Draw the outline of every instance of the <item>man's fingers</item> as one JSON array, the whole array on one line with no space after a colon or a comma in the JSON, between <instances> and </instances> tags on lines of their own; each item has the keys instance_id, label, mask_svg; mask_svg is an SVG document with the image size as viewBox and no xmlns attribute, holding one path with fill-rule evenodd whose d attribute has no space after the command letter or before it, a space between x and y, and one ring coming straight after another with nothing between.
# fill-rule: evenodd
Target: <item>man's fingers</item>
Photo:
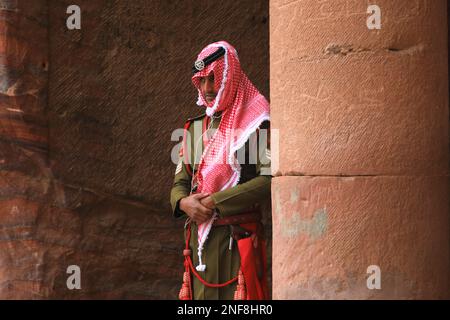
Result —
<instances>
[{"instance_id":1,"label":"man's fingers","mask_svg":"<svg viewBox=\"0 0 450 320\"><path fill-rule=\"evenodd\" d=\"M205 198L200 201L203 206L210 209L214 209L214 206L211 206L211 204L207 204L209 203L205 200L207 198Z\"/></svg>"},{"instance_id":2,"label":"man's fingers","mask_svg":"<svg viewBox=\"0 0 450 320\"><path fill-rule=\"evenodd\" d=\"M202 217L205 219L209 219L211 216L213 212L212 210L204 206L199 202L197 206L196 207L196 215L200 216L198 217Z\"/></svg>"},{"instance_id":3,"label":"man's fingers","mask_svg":"<svg viewBox=\"0 0 450 320\"><path fill-rule=\"evenodd\" d=\"M204 198L208 196L210 194L206 193L197 193L199 194L195 194L192 196L196 199L200 199L199 200Z\"/></svg>"},{"instance_id":4,"label":"man's fingers","mask_svg":"<svg viewBox=\"0 0 450 320\"><path fill-rule=\"evenodd\" d=\"M206 207L201 204L200 205L199 209L202 214L208 216L208 217L212 215L212 210L207 207Z\"/></svg>"}]
</instances>

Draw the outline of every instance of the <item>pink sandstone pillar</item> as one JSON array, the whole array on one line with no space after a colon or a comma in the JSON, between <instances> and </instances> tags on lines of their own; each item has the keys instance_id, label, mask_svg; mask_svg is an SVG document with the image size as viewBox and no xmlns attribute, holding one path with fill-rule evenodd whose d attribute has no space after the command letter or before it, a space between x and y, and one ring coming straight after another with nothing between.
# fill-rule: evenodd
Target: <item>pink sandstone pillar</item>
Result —
<instances>
[{"instance_id":1,"label":"pink sandstone pillar","mask_svg":"<svg viewBox=\"0 0 450 320\"><path fill-rule=\"evenodd\" d=\"M448 145L447 5L445 0L352 1L336 0L323 1L307 0L300 1L270 0L270 70L272 127L280 130L279 161L274 163L272 193L273 215L273 299L424 299L449 297L449 212ZM381 29L369 30L366 23L369 3L381 8ZM369 289L367 283L374 285L370 265L379 267L381 289Z\"/></svg>"}]
</instances>

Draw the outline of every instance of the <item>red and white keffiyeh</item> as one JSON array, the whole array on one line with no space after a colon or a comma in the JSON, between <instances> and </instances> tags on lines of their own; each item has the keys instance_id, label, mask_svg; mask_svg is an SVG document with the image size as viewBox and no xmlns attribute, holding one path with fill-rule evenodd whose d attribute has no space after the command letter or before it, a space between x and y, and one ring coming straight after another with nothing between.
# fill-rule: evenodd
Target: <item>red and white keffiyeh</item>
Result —
<instances>
[{"instance_id":1,"label":"red and white keffiyeh","mask_svg":"<svg viewBox=\"0 0 450 320\"><path fill-rule=\"evenodd\" d=\"M196 192L203 192L211 194L237 185L240 178L241 168L236 157L236 151L240 149L261 124L264 120L269 120L269 103L250 81L242 70L236 50L228 43L224 41L219 41L206 46L197 57L197 61L202 60L216 51L221 47L225 50L225 54L193 75L192 81L198 92L198 106L206 106L206 114L210 117L217 112L222 111L221 121L217 129L211 138L202 155L199 164L196 178L198 187ZM204 271L206 267L201 260L202 251L213 222L217 215L216 212L210 220L198 226L198 252L199 260L198 271ZM212 103L208 104L200 89L200 78L208 76L212 70L214 74L214 85L217 92L217 96Z\"/></svg>"}]
</instances>

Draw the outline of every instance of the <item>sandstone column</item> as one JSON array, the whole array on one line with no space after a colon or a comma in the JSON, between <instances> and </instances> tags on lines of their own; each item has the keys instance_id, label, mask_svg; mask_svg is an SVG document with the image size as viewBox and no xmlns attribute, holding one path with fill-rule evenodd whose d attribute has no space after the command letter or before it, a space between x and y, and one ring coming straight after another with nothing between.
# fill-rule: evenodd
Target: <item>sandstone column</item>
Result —
<instances>
[{"instance_id":1,"label":"sandstone column","mask_svg":"<svg viewBox=\"0 0 450 320\"><path fill-rule=\"evenodd\" d=\"M29 1L20 1L0 0L0 298L31 298L42 297L44 273L43 262L45 252L35 235L40 210L46 201L49 187L48 180L48 128L46 118L48 54L47 27L47 2L43 0Z\"/></svg>"},{"instance_id":2,"label":"sandstone column","mask_svg":"<svg viewBox=\"0 0 450 320\"><path fill-rule=\"evenodd\" d=\"M270 4L270 51L272 127L279 129L280 139L278 167L274 169L272 192L273 218L273 299L393 299L448 298L449 289L448 128L447 15L446 0L391 1L381 0L371 1L381 8L381 30L369 30L366 24L368 3L364 1L296 1L272 0ZM381 289L367 289L368 266L379 266L381 273Z\"/></svg>"}]
</instances>

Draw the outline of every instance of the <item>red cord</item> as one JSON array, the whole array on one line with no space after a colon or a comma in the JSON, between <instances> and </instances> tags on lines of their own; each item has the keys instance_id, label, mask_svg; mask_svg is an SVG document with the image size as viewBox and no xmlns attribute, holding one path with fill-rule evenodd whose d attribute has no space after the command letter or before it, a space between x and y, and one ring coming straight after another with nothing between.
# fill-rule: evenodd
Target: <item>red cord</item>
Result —
<instances>
[{"instance_id":1,"label":"red cord","mask_svg":"<svg viewBox=\"0 0 450 320\"><path fill-rule=\"evenodd\" d=\"M190 256L185 256L185 260L188 264L192 272L202 284L208 287L218 288L227 286L228 285L238 280L238 276L235 277L231 279L224 283L218 284L216 284L210 283L204 280L197 272L194 267ZM189 244L191 231L190 226L190 221L188 224L186 240L186 248L188 251L189 247Z\"/></svg>"},{"instance_id":2,"label":"red cord","mask_svg":"<svg viewBox=\"0 0 450 320\"><path fill-rule=\"evenodd\" d=\"M186 170L191 177L192 175L192 170L190 158L190 156L192 155L188 154L187 141L187 135L191 122L189 121L187 121L184 127L183 138L182 146L184 155L184 162Z\"/></svg>"}]
</instances>

